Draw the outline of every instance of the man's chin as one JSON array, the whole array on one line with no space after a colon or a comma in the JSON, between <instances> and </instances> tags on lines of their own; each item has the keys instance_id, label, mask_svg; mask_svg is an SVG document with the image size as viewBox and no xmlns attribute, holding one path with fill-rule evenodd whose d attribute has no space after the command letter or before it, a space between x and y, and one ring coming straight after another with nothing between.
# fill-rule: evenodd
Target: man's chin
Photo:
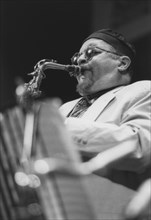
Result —
<instances>
[{"instance_id":1,"label":"man's chin","mask_svg":"<svg viewBox=\"0 0 151 220\"><path fill-rule=\"evenodd\" d=\"M87 95L88 94L91 87L91 83L86 81L85 82L83 81L84 82L79 82L76 88L76 90L79 94L83 96L83 95Z\"/></svg>"}]
</instances>

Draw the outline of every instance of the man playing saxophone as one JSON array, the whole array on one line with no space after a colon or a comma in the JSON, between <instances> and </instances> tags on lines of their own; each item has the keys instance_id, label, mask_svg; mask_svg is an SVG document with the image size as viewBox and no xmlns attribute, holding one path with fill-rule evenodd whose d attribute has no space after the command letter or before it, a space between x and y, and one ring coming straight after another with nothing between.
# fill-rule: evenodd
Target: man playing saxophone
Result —
<instances>
[{"instance_id":1,"label":"man playing saxophone","mask_svg":"<svg viewBox=\"0 0 151 220\"><path fill-rule=\"evenodd\" d=\"M80 73L76 75L77 83L77 92L80 94L81 98L63 104L60 109L61 113L66 117L65 123L70 134L79 151L82 156L83 161L88 162L94 161L92 171L93 172L97 171L97 175L99 175L99 170L104 157L111 156L111 161L110 165L103 176L114 183L117 183L129 189L136 190L143 180L149 176L149 170L151 154L150 142L151 120L150 110L151 82L147 80L131 83L132 80L133 68L135 61L135 49L122 35L109 29L103 29L93 33L84 40L79 52L74 55L72 59L72 64L79 65L81 69ZM111 218L111 216L106 214L106 219ZM99 177L97 179L99 185ZM113 212L112 217L115 217ZM115 160L113 160L115 154Z\"/></svg>"}]
</instances>

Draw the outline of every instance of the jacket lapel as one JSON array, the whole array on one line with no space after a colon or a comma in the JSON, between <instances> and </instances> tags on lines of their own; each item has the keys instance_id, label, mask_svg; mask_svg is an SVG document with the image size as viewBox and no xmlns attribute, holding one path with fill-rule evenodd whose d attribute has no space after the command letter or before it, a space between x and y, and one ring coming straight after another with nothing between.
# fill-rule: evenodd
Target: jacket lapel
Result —
<instances>
[{"instance_id":1,"label":"jacket lapel","mask_svg":"<svg viewBox=\"0 0 151 220\"><path fill-rule=\"evenodd\" d=\"M82 117L82 119L86 119L96 121L99 116L108 104L114 99L116 95L115 94L118 90L122 88L123 87L119 87L113 90L108 92L97 99L88 109L84 114Z\"/></svg>"},{"instance_id":2,"label":"jacket lapel","mask_svg":"<svg viewBox=\"0 0 151 220\"><path fill-rule=\"evenodd\" d=\"M98 98L88 109L83 115L82 118L85 119L95 121L99 116L105 108L115 97L116 95L114 94L124 86L120 86L122 87L118 87L113 90L110 91ZM63 115L67 116L74 107L76 104L81 98L79 98L77 99L72 101L66 104L65 105L62 109L61 107L61 113L62 111Z\"/></svg>"}]
</instances>

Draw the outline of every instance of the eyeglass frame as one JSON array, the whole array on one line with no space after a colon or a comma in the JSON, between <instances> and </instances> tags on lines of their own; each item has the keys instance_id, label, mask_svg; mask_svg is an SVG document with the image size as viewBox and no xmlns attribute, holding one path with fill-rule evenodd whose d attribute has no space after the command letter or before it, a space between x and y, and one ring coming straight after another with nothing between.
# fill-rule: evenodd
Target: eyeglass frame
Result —
<instances>
[{"instance_id":1,"label":"eyeglass frame","mask_svg":"<svg viewBox=\"0 0 151 220\"><path fill-rule=\"evenodd\" d=\"M108 53L114 54L118 56L122 56L123 55L112 51L107 50L97 47L89 47L81 53L77 52L72 56L71 60L72 64L76 65L75 64L73 61L73 60L77 53L77 56L78 54L77 59L84 53L85 53L86 56L86 53L85 52L89 50L90 49L97 49L101 51L103 51L99 53L98 51L97 54L95 54L91 57L90 58L86 57L86 61L90 61L93 57L103 52L107 52Z\"/></svg>"}]
</instances>

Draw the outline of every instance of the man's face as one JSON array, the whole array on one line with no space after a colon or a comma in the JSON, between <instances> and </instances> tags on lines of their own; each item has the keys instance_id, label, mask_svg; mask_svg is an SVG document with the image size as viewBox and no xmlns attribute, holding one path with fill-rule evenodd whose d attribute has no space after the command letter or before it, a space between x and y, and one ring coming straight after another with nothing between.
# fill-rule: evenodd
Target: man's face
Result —
<instances>
[{"instance_id":1,"label":"man's face","mask_svg":"<svg viewBox=\"0 0 151 220\"><path fill-rule=\"evenodd\" d=\"M81 95L85 95L97 92L98 91L118 85L119 75L117 68L118 68L119 63L118 56L112 54L104 51L100 51L99 48L102 49L113 52L115 52L115 51L110 45L103 41L98 39L92 39L94 38L87 40L82 46L79 52L81 54L79 57L77 61L79 65L83 68L83 70L81 74L77 76L78 85L77 86L77 90ZM89 48L96 48L96 51L98 51L98 54L97 52L92 56L90 60L87 60L85 53L85 51Z\"/></svg>"}]
</instances>

